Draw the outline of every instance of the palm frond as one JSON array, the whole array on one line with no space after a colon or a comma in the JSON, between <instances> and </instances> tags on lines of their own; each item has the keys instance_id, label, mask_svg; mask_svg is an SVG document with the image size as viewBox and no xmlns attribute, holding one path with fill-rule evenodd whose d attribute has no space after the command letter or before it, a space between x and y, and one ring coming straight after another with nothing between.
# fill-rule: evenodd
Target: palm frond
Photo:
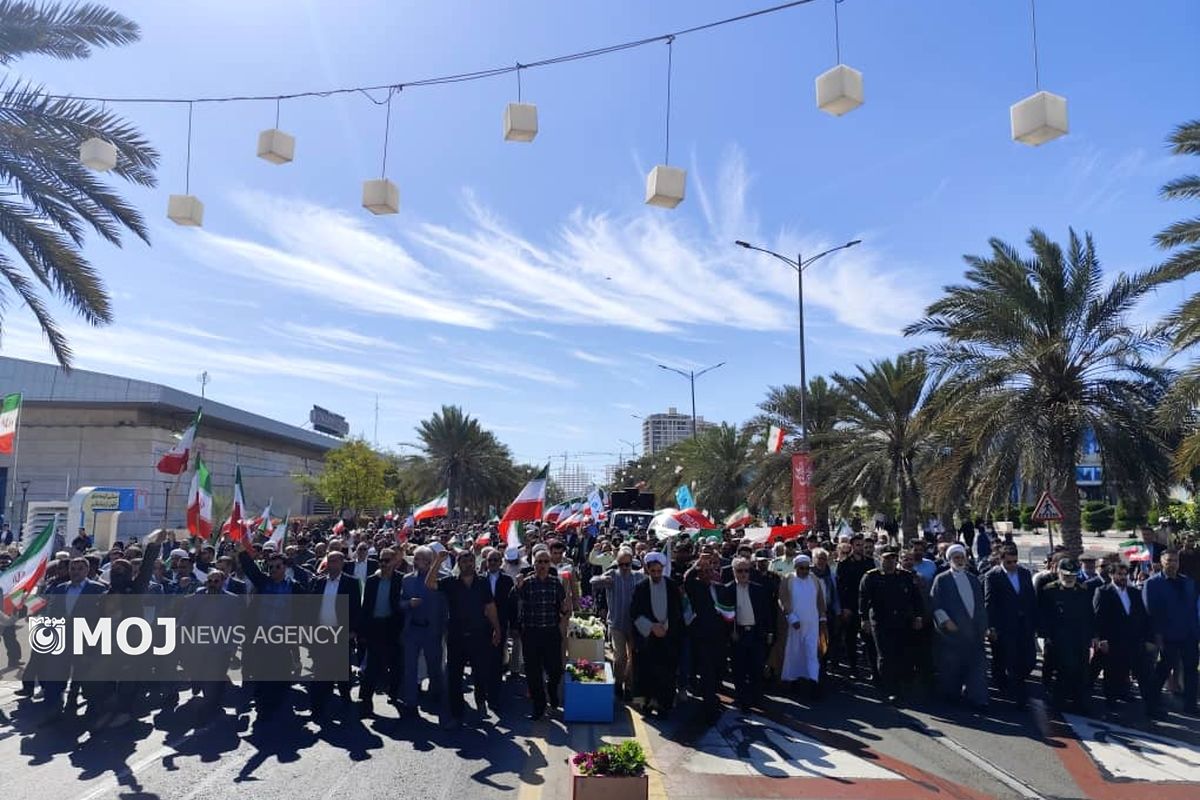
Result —
<instances>
[{"instance_id":1,"label":"palm frond","mask_svg":"<svg viewBox=\"0 0 1200 800\"><path fill-rule=\"evenodd\" d=\"M32 2L28 0L0 0L0 64L8 64L25 55L43 55L61 59L84 59L91 55L93 47L118 46L136 42L140 37L140 29L135 23L114 11L95 4Z\"/></svg>"}]
</instances>

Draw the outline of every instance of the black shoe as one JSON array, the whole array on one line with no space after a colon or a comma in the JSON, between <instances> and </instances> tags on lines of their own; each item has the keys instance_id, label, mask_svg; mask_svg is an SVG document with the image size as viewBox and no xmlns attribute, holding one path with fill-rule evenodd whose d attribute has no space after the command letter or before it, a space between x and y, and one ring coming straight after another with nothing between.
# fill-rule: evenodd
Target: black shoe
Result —
<instances>
[{"instance_id":1,"label":"black shoe","mask_svg":"<svg viewBox=\"0 0 1200 800\"><path fill-rule=\"evenodd\" d=\"M20 697L31 697L34 693L34 687L28 687L23 685L22 687L14 692L14 695Z\"/></svg>"}]
</instances>

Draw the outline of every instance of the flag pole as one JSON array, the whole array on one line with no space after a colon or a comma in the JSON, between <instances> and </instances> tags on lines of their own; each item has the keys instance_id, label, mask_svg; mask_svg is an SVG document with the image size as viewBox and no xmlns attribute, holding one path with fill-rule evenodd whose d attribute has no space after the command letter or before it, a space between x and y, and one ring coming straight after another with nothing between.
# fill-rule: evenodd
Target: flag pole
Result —
<instances>
[{"instance_id":1,"label":"flag pole","mask_svg":"<svg viewBox=\"0 0 1200 800\"><path fill-rule=\"evenodd\" d=\"M19 473L19 451L21 419L23 408L23 394L18 393L17 419L14 434L14 441L12 463L13 480L12 503L10 510L15 504L15 493L19 485L18 479ZM24 541L25 515L25 502L23 502L17 535L17 541Z\"/></svg>"}]
</instances>

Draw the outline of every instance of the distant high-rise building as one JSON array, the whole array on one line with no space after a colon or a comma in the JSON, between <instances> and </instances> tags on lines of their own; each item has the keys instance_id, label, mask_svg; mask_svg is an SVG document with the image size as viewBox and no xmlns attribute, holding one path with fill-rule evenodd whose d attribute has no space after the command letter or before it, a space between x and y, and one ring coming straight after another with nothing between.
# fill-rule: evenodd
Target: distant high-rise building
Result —
<instances>
[{"instance_id":1,"label":"distant high-rise building","mask_svg":"<svg viewBox=\"0 0 1200 800\"><path fill-rule=\"evenodd\" d=\"M568 465L564 463L562 467L553 474L554 480L567 497L576 497L586 495L589 488L594 482L591 472L582 465L577 463Z\"/></svg>"},{"instance_id":2,"label":"distant high-rise building","mask_svg":"<svg viewBox=\"0 0 1200 800\"><path fill-rule=\"evenodd\" d=\"M662 451L692 435L692 416L679 413L675 407L670 407L666 413L651 414L642 420L642 439L643 453L653 455ZM705 421L703 417L696 417L696 429L698 433L715 426L713 423Z\"/></svg>"}]
</instances>

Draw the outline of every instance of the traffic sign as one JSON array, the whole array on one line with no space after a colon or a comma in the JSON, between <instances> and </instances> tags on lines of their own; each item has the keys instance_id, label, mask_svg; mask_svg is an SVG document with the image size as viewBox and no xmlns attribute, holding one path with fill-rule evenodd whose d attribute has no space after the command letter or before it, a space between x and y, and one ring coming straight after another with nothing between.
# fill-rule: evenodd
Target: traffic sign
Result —
<instances>
[{"instance_id":1,"label":"traffic sign","mask_svg":"<svg viewBox=\"0 0 1200 800\"><path fill-rule=\"evenodd\" d=\"M1064 517L1061 506L1056 498L1047 491L1044 491L1040 497L1030 518L1035 522L1058 522L1062 521Z\"/></svg>"}]
</instances>

